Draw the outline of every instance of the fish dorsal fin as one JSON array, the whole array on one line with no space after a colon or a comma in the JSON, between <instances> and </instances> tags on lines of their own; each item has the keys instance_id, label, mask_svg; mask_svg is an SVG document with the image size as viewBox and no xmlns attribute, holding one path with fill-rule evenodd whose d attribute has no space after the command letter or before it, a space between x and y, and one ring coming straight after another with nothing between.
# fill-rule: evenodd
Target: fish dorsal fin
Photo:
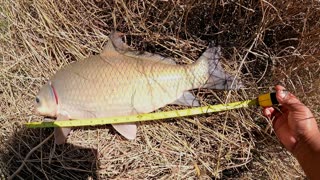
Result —
<instances>
[{"instance_id":1,"label":"fish dorsal fin","mask_svg":"<svg viewBox=\"0 0 320 180\"><path fill-rule=\"evenodd\" d=\"M118 53L131 58L143 60L147 60L167 64L176 65L175 61L169 58L165 58L165 57L159 55L146 52L141 53L141 52L133 50L125 43L124 43L122 39L123 33L117 32L112 32L109 36L109 40L101 54L103 56L109 56L115 53Z\"/></svg>"},{"instance_id":2,"label":"fish dorsal fin","mask_svg":"<svg viewBox=\"0 0 320 180\"><path fill-rule=\"evenodd\" d=\"M143 60L158 62L166 64L176 65L176 62L170 58L166 58L162 56L157 54L153 54L148 52L142 52L144 53L133 51L127 51L129 52L125 52L124 55L130 57Z\"/></svg>"},{"instance_id":3,"label":"fish dorsal fin","mask_svg":"<svg viewBox=\"0 0 320 180\"><path fill-rule=\"evenodd\" d=\"M124 37L124 34L119 32L112 32L109 36L109 38L111 41L113 47L116 51L125 52L130 50L130 48L127 44L123 42L122 37L123 35Z\"/></svg>"},{"instance_id":4,"label":"fish dorsal fin","mask_svg":"<svg viewBox=\"0 0 320 180\"><path fill-rule=\"evenodd\" d=\"M111 54L118 53L122 54L127 51L129 51L129 46L123 42L121 36L123 36L123 33L117 32L113 32L109 35L109 39L108 42L105 46L102 52L101 53L102 56L109 56Z\"/></svg>"}]
</instances>

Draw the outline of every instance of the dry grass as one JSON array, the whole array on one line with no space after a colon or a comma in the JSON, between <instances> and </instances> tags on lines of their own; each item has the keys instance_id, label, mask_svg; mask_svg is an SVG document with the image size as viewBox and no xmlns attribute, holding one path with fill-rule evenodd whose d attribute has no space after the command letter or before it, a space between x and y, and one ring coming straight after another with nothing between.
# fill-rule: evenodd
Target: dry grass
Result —
<instances>
[{"instance_id":1,"label":"dry grass","mask_svg":"<svg viewBox=\"0 0 320 180\"><path fill-rule=\"evenodd\" d=\"M127 41L134 48L176 58L178 63L190 63L197 59L212 39L223 47L226 68L237 73L245 82L247 89L232 93L207 91L196 92L205 102L216 103L254 98L258 94L272 90L274 84L281 83L300 97L313 111L319 120L320 114L320 79L319 43L320 33L320 7L318 1L272 1L258 0L232 1L148 1L119 0L109 1L91 0L47 1L43 0L35 1L0 1L0 133L0 179L5 178L14 173L23 162L25 166L16 174L15 179L86 179L90 178L171 179L208 179L212 178L273 179L303 179L304 175L294 158L281 147L270 128L268 121L260 114L260 109L246 109L217 113L207 116L200 116L140 124L138 138L132 142L123 139L107 126L76 129L66 145L56 147L54 152L52 139L46 142L32 153L30 151L51 134L52 129L26 129L21 125L25 122L41 120L41 118L32 114L32 102L39 87L57 70L68 63L100 52L110 31L115 29L127 34ZM163 109L171 109L176 107L166 107Z\"/></svg>"}]
</instances>

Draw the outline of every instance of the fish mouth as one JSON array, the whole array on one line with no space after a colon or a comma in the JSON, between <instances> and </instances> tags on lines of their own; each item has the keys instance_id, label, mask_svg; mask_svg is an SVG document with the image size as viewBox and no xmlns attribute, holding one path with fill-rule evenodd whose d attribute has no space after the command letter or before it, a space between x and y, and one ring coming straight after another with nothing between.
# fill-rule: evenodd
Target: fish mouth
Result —
<instances>
[{"instance_id":1,"label":"fish mouth","mask_svg":"<svg viewBox=\"0 0 320 180\"><path fill-rule=\"evenodd\" d=\"M46 114L45 115L39 111L35 108L34 110L33 108L33 112L35 115L42 116L43 117L43 121L54 121L55 120L55 116Z\"/></svg>"},{"instance_id":2,"label":"fish mouth","mask_svg":"<svg viewBox=\"0 0 320 180\"><path fill-rule=\"evenodd\" d=\"M38 110L37 108L33 108L32 111L33 114L37 115L41 115L41 114Z\"/></svg>"},{"instance_id":3,"label":"fish mouth","mask_svg":"<svg viewBox=\"0 0 320 180\"><path fill-rule=\"evenodd\" d=\"M43 119L44 122L51 122L57 120L53 118L54 117L48 116L44 116Z\"/></svg>"}]
</instances>

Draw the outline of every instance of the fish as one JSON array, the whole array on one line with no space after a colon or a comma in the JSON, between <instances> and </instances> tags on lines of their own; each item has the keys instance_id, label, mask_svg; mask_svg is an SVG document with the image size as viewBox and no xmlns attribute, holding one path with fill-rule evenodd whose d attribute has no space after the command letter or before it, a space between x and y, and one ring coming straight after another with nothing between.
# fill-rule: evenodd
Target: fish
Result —
<instances>
[{"instance_id":1,"label":"fish","mask_svg":"<svg viewBox=\"0 0 320 180\"><path fill-rule=\"evenodd\" d=\"M116 116L133 115L141 113L148 113L170 104L175 104L189 106L199 106L200 104L196 98L189 90L201 88L224 90L238 89L243 86L241 81L228 73L223 69L220 62L221 52L221 47L209 46L196 62L189 64L178 65L172 58L166 58L157 54L146 52L140 52L135 50L123 42L122 38L125 34L118 32L110 33L108 42L100 53L78 61L69 64L56 72L40 89L35 99L35 110L37 114L48 117L54 117L57 121L90 118L96 118ZM126 123L124 124L112 124L112 127L124 137L129 140L134 140L137 135L137 125L134 123ZM65 144L72 128L66 128L54 127L55 144Z\"/></svg>"}]
</instances>

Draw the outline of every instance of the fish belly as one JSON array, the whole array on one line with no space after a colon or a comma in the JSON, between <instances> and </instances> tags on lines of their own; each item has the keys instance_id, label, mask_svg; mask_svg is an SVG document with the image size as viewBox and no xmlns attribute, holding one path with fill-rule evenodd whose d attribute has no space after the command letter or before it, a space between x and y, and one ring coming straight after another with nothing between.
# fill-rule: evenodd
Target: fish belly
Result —
<instances>
[{"instance_id":1,"label":"fish belly","mask_svg":"<svg viewBox=\"0 0 320 180\"><path fill-rule=\"evenodd\" d=\"M58 96L61 109L69 114L71 118L76 119L80 118L103 117L122 115L126 115L151 112L172 102L179 98L185 91L192 88L192 82L189 82L188 66L181 66L158 62L143 60L132 58L126 58L115 60L111 60L105 59L100 56L93 56L91 58L71 64L57 73L52 80L52 84L56 89Z\"/></svg>"}]
</instances>

